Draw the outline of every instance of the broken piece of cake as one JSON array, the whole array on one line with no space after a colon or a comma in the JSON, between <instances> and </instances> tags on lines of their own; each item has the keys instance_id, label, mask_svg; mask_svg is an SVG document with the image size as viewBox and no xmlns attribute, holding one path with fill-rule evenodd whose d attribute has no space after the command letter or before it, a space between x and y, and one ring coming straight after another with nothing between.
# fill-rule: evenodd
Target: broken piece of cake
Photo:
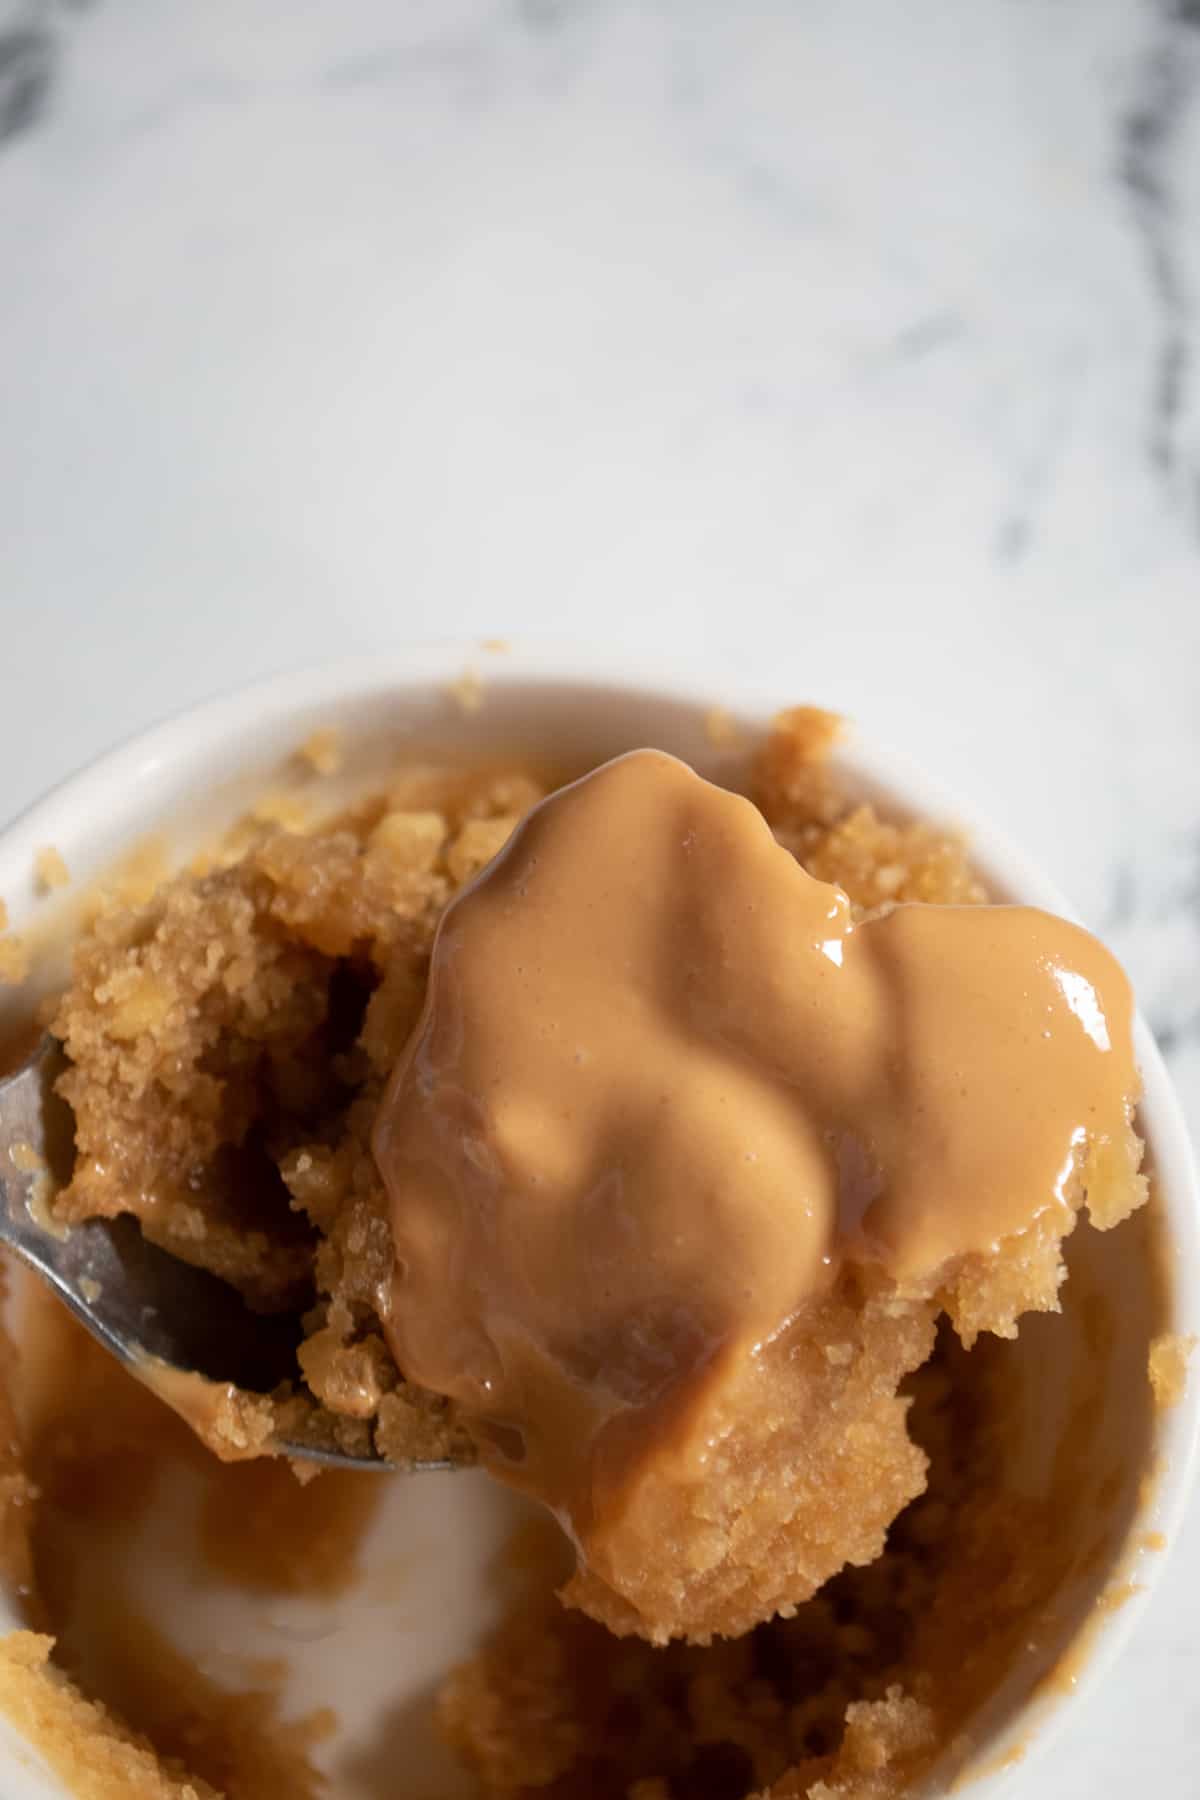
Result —
<instances>
[{"instance_id":1,"label":"broken piece of cake","mask_svg":"<svg viewBox=\"0 0 1200 1800\"><path fill-rule=\"evenodd\" d=\"M434 948L424 1013L383 1098L373 1144L389 1195L397 1266L385 1335L408 1378L451 1399L491 1471L552 1508L576 1544L578 1567L562 1596L618 1633L706 1642L791 1611L843 1566L876 1558L891 1520L924 1487L925 1460L907 1435L900 1381L929 1356L941 1311L968 1345L981 1330L1012 1336L1022 1312L1056 1308L1062 1243L1085 1203L1095 1225L1113 1225L1143 1201L1128 983L1109 954L1081 928L1028 907L886 905L858 917L844 892L805 873L748 800L712 785L666 754L641 750L605 765L534 809L501 855L445 913Z\"/></svg>"},{"instance_id":2,"label":"broken piece of cake","mask_svg":"<svg viewBox=\"0 0 1200 1800\"><path fill-rule=\"evenodd\" d=\"M877 1558L892 1520L925 1485L925 1457L908 1435L904 1378L928 1358L943 1313L967 1345L982 1331L1013 1335L1022 1312L1056 1308L1063 1242L1083 1208L1105 1229L1143 1202L1128 985L1107 952L1081 929L1028 908L989 907L960 842L931 824L895 824L845 797L829 768L830 715L798 708L769 734L748 799L712 785L662 752L635 751L555 793L524 767L402 766L388 788L322 826L291 831L265 821L146 900L105 907L77 945L74 979L53 1020L72 1064L60 1085L76 1114L76 1175L55 1206L63 1221L129 1210L157 1243L231 1280L258 1310L303 1309L305 1334L293 1383L254 1401L264 1454L278 1438L390 1458L472 1457L552 1509L574 1541L578 1565L563 1597L619 1633L703 1643L793 1611L841 1568Z\"/></svg>"}]
</instances>

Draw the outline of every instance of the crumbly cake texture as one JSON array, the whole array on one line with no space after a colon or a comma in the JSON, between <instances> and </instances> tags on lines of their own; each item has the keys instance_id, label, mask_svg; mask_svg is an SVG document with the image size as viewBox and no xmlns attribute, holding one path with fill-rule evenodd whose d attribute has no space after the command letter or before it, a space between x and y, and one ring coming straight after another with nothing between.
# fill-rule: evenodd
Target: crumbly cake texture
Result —
<instances>
[{"instance_id":1,"label":"crumbly cake texture","mask_svg":"<svg viewBox=\"0 0 1200 1800\"><path fill-rule=\"evenodd\" d=\"M52 844L41 848L36 852L34 865L35 881L40 892L48 893L69 885L70 873L62 854Z\"/></svg>"},{"instance_id":2,"label":"crumbly cake texture","mask_svg":"<svg viewBox=\"0 0 1200 1800\"><path fill-rule=\"evenodd\" d=\"M300 1380L271 1397L277 1433L319 1444L377 1448L395 1459L472 1452L444 1403L403 1382L378 1330L391 1294L391 1237L367 1139L382 1086L419 1013L430 944L442 907L502 845L520 814L546 790L529 773L408 768L381 794L323 828L298 832L251 820L199 870L134 887L100 909L77 949L74 979L53 1020L73 1063L62 1084L77 1117L77 1174L56 1204L64 1220L133 1209L156 1242L231 1279L258 1308L308 1305ZM818 1392L808 1424L827 1429L850 1460L821 1490L829 1514L874 1490L849 1567L787 1618L732 1641L655 1651L555 1605L514 1622L504 1640L451 1680L442 1703L445 1726L487 1791L582 1797L625 1792L641 1800L740 1796L756 1789L817 1800L886 1800L929 1758L931 1722L911 1639L923 1609L943 1614L948 1568L929 1548L955 1501L942 1480L907 1509L884 1543L888 1519L924 1486L926 1457L961 1474L968 1419L952 1438L908 1430L897 1382L928 1355L937 1311L947 1310L965 1342L982 1330L1011 1334L1020 1311L1057 1306L1061 1245L1031 1232L997 1270L959 1268L936 1295L839 1294L842 1315L813 1320L763 1368L754 1492L785 1521L788 1460L799 1453L790 1411ZM984 898L959 840L924 824L895 824L845 800L827 760L837 721L808 708L779 720L756 766L752 794L779 837L816 876L839 883L863 913L892 900L974 903ZM1093 1222L1110 1225L1142 1197L1133 1137L1087 1184ZM997 1569L980 1627L995 1635L1011 1570ZM942 1379L937 1358L906 1383L920 1408ZM987 1531L979 1533L975 1562L987 1567ZM730 1466L730 1493L753 1472ZM771 1600L794 1611L796 1594Z\"/></svg>"},{"instance_id":3,"label":"crumbly cake texture","mask_svg":"<svg viewBox=\"0 0 1200 1800\"><path fill-rule=\"evenodd\" d=\"M900 1302L889 1287L872 1293L851 1276L833 1298L812 1305L756 1358L748 1358L706 1419L707 1458L685 1481L674 1472L660 1480L652 1466L640 1483L623 1522L615 1569L589 1554L562 1590L562 1598L621 1635L636 1634L661 1644L676 1636L707 1644L715 1633L735 1638L775 1612L788 1617L845 1563L867 1564L879 1556L891 1520L924 1488L926 1462L905 1428L908 1401L897 1392L905 1375L928 1358L934 1342L934 1310L928 1302Z\"/></svg>"},{"instance_id":4,"label":"crumbly cake texture","mask_svg":"<svg viewBox=\"0 0 1200 1800\"><path fill-rule=\"evenodd\" d=\"M50 1661L53 1638L21 1630L0 1640L0 1708L79 1800L222 1800L216 1789L160 1757L148 1741L131 1732L101 1705L88 1700Z\"/></svg>"},{"instance_id":5,"label":"crumbly cake texture","mask_svg":"<svg viewBox=\"0 0 1200 1800\"><path fill-rule=\"evenodd\" d=\"M969 1354L944 1322L933 1355L905 1384L911 1398L910 1431L929 1461L928 1488L894 1521L881 1556L866 1567L847 1567L788 1618L774 1618L744 1636L699 1647L676 1642L658 1649L637 1638L617 1638L585 1616L555 1605L548 1575L543 1596L513 1610L489 1643L444 1683L439 1701L443 1730L493 1800L746 1800L905 1800L948 1754L951 1773L970 1747L971 1716L1051 1620L1065 1570L1093 1567L1101 1545L1081 1540L1079 1521L1056 1490L1031 1498L1004 1481L1013 1427L1006 1344L989 1334Z\"/></svg>"},{"instance_id":6,"label":"crumbly cake texture","mask_svg":"<svg viewBox=\"0 0 1200 1800\"><path fill-rule=\"evenodd\" d=\"M379 1330L391 1303L393 1256L385 1199L368 1141L383 1085L421 1010L430 945L443 906L504 844L519 816L547 790L528 770L424 766L400 770L388 789L322 828L299 832L247 820L204 865L103 905L76 947L72 981L52 1022L72 1062L60 1085L76 1116L77 1162L73 1180L54 1205L61 1221L133 1211L152 1240L236 1284L254 1308L308 1310L298 1378L247 1419L231 1419L225 1449L240 1455L277 1437L356 1452L373 1446L394 1461L474 1454L444 1402L402 1381ZM897 825L846 801L828 759L839 722L815 708L799 708L778 720L758 760L751 792L778 836L816 876L839 883L862 911L899 899L968 903L984 898L960 840L925 823ZM959 1269L945 1295L907 1297L853 1370L822 1359L822 1451L855 1441L880 1503L865 1510L853 1557L876 1555L888 1517L921 1485L920 1460L907 1443L895 1382L926 1353L936 1306L945 1301L966 1338L983 1329L1011 1332L1020 1311L1057 1304L1058 1244L1033 1237L1001 1265ZM783 1469L800 1442L786 1420L803 1385L795 1359L779 1360L779 1401L756 1458ZM862 1437L847 1434L853 1406L866 1407ZM599 1608L584 1578L573 1597ZM630 1621L614 1606L605 1622L626 1630ZM742 1505L730 1470L731 1520ZM820 1518L807 1522L812 1542L821 1540ZM844 1513L844 1485L827 1499ZM833 1571L814 1562L812 1584ZM735 1607L728 1628L746 1623Z\"/></svg>"},{"instance_id":7,"label":"crumbly cake texture","mask_svg":"<svg viewBox=\"0 0 1200 1800\"><path fill-rule=\"evenodd\" d=\"M322 830L301 834L250 821L203 872L175 875L136 904L119 897L101 909L76 948L72 983L52 1022L72 1062L60 1085L76 1116L77 1161L73 1179L54 1204L61 1221L133 1211L154 1242L234 1283L256 1309L308 1309L297 1381L272 1396L269 1419L230 1420L229 1446L244 1456L249 1434L266 1450L272 1436L355 1452L374 1447L394 1461L474 1454L443 1402L402 1382L378 1329L390 1303L392 1252L384 1198L367 1143L382 1086L420 1010L430 942L441 910L457 888L488 861L544 787L525 771L404 770L389 789Z\"/></svg>"},{"instance_id":8,"label":"crumbly cake texture","mask_svg":"<svg viewBox=\"0 0 1200 1800\"><path fill-rule=\"evenodd\" d=\"M957 1726L958 1681L964 1704L987 1687L1029 1631L1028 1607L1039 1582L1028 1549L1042 1547L1049 1567L1060 1568L1077 1546L1063 1541L1074 1525L1060 1505L1023 1506L996 1479L1003 1443L1003 1347L987 1339L969 1358L947 1341L914 1378L913 1430L931 1460L931 1488L900 1519L879 1562L836 1578L792 1619L704 1650L678 1645L659 1651L636 1639L620 1640L552 1598L560 1561L541 1533L521 1550L522 1592L535 1585L495 1643L449 1681L441 1703L442 1723L488 1793L581 1800L627 1794L658 1800L734 1800L756 1789L826 1800L894 1800ZM204 1533L208 1564L225 1576L273 1592L337 1590L363 1522L359 1506L380 1492L374 1479L326 1475L302 1490L276 1462L220 1467L198 1451L184 1428L45 1296L34 1295L41 1321L32 1349L52 1391L26 1453L42 1487L40 1570L55 1631L70 1621L70 1587L55 1593L69 1541L56 1534L52 1515L62 1508L80 1523L154 1505L146 1458L191 1455L211 1479ZM261 1696L232 1696L199 1679L144 1620L110 1621L92 1653L105 1673L107 1699L151 1742L186 1761L196 1793L216 1791L236 1800L299 1800L324 1792L304 1753L314 1725L283 1724ZM118 1763L125 1789L82 1785L111 1755L105 1716L63 1706L61 1676L43 1668L26 1722L44 1721L81 1773L80 1794L171 1795L168 1767L159 1787L134 1785L131 1760ZM29 1681L0 1679L0 1704L11 1715L28 1706Z\"/></svg>"},{"instance_id":9,"label":"crumbly cake texture","mask_svg":"<svg viewBox=\"0 0 1200 1800\"><path fill-rule=\"evenodd\" d=\"M52 1659L54 1638L22 1630L0 1639L0 1709L36 1748L79 1800L277 1800L316 1800L326 1787L310 1760L309 1749L333 1730L333 1716L325 1712L285 1723L277 1717L277 1698L270 1689L219 1690L197 1667L178 1654L146 1620L130 1620L127 1632L138 1660L129 1662L125 1710L147 1715L151 1735L133 1732L113 1709L86 1696ZM209 1768L212 1781L194 1772L196 1764Z\"/></svg>"}]
</instances>

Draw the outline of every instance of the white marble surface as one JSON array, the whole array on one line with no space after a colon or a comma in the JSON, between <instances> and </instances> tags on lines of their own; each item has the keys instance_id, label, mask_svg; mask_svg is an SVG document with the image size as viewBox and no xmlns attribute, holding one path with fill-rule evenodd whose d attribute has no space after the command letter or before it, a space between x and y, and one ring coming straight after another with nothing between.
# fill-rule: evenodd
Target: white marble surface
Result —
<instances>
[{"instance_id":1,"label":"white marble surface","mask_svg":"<svg viewBox=\"0 0 1200 1800\"><path fill-rule=\"evenodd\" d=\"M93 0L0 0L0 818L109 741L192 699L268 669L415 637L508 633L623 639L663 662L683 643L840 707L953 776L1026 842L1125 956L1200 1127L1200 5L1187 0L657 0ZM1024 1800L1115 1800L1131 1787L1164 1800L1200 1793L1200 1520L1195 1515L1168 1582L1108 1694L1026 1778Z\"/></svg>"}]
</instances>

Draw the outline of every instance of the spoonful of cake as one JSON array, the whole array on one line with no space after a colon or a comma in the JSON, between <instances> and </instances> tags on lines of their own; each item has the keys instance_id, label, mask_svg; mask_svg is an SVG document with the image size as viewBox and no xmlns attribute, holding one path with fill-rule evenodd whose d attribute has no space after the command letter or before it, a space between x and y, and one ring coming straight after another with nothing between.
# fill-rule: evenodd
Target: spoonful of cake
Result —
<instances>
[{"instance_id":1,"label":"spoonful of cake","mask_svg":"<svg viewBox=\"0 0 1200 1800\"><path fill-rule=\"evenodd\" d=\"M59 1043L47 1035L22 1067L0 1081L0 1243L49 1285L66 1306L108 1351L175 1409L219 1455L230 1461L270 1453L290 1454L325 1465L381 1470L392 1467L368 1449L351 1454L329 1444L280 1436L264 1397L295 1377L302 1330L299 1314L252 1312L237 1289L204 1268L184 1261L149 1241L132 1215L58 1223L50 1209L50 1197L69 1171L72 1157L72 1115L54 1087L66 1061ZM412 1471L444 1469L455 1465L440 1459L412 1462Z\"/></svg>"},{"instance_id":2,"label":"spoonful of cake","mask_svg":"<svg viewBox=\"0 0 1200 1800\"><path fill-rule=\"evenodd\" d=\"M930 1355L942 1314L968 1346L982 1330L1014 1337L1022 1313L1058 1309L1062 1244L1085 1207L1097 1228L1114 1226L1144 1201L1129 986L1109 952L1078 926L1029 907L914 903L856 910L844 891L807 873L748 799L707 782L673 757L648 749L614 759L532 808L499 853L441 911L419 1014L369 1090L373 1157L354 1139L347 1215L322 1200L338 1144L285 1171L324 1238L265 1234L260 1196L231 1200L236 1156L197 1170L184 1156L156 1183L154 1158L171 1156L171 1058L155 1049L157 999L136 932L121 938L122 986L79 1043L131 1032L158 1084L129 1187L110 1194L115 1156L92 1147L72 1185L140 1218L73 1217L65 1235L48 1196L70 1169L70 1111L53 1091L60 1052L52 1039L0 1089L0 1236L44 1278L101 1341L230 1458L279 1452L363 1467L447 1468L445 1455L386 1462L366 1429L321 1438L289 1383L320 1387L320 1330L300 1344L317 1266L324 1288L366 1246L372 1274L342 1300L338 1343L363 1358L362 1420L376 1407L380 1358L392 1391L447 1408L469 1456L555 1513L578 1553L564 1597L617 1632L704 1642L792 1610L842 1567L878 1557L891 1519L925 1487L925 1457L909 1436L901 1382ZM312 962L330 992L329 960L354 946L322 927ZM235 1106L238 1063L221 1073L220 1104Z\"/></svg>"}]
</instances>

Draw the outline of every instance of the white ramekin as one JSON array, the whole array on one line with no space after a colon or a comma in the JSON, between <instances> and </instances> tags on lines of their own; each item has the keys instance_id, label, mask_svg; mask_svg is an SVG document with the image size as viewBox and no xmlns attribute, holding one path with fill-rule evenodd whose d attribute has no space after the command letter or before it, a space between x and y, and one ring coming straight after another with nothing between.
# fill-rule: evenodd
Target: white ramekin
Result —
<instances>
[{"instance_id":1,"label":"white ramekin","mask_svg":"<svg viewBox=\"0 0 1200 1800\"><path fill-rule=\"evenodd\" d=\"M680 675L678 663L651 672L628 658L522 645L454 644L423 647L280 677L189 711L136 737L70 778L0 834L0 887L18 931L69 920L72 898L38 899L33 878L33 856L46 844L62 851L78 892L149 834L164 837L171 855L182 855L281 779L290 755L314 729L335 727L347 748L347 781L359 783L399 749L453 745L460 750L533 749L556 762L594 759L646 742L675 751L707 773L728 773L737 753L714 742L711 711L720 706L749 743L779 706L804 698L796 680L749 687L714 670ZM852 733L838 756L849 781L904 813L954 823L968 832L977 862L997 896L1067 913L1063 898L1025 856L939 783L894 754ZM1138 1023L1138 1051L1144 1082L1142 1118L1168 1234L1173 1331L1200 1334L1200 1252L1196 1185L1186 1132L1164 1065L1144 1024ZM1125 1605L1096 1612L1070 1700L1042 1691L1009 1710L972 1765L979 1800L1021 1791L1030 1751L1048 1742L1060 1717L1092 1692L1136 1627L1165 1555L1139 1557L1136 1588ZM1177 1405L1157 1420L1150 1454L1158 1476L1136 1531L1174 1539L1193 1474L1200 1410L1194 1379ZM10 1800L61 1800L63 1790L7 1727L0 1726L0 1791ZM0 1030L23 1002L18 994L0 988ZM16 1608L0 1594L0 1631L18 1623ZM1115 1572L1098 1571L1095 1600Z\"/></svg>"}]
</instances>

